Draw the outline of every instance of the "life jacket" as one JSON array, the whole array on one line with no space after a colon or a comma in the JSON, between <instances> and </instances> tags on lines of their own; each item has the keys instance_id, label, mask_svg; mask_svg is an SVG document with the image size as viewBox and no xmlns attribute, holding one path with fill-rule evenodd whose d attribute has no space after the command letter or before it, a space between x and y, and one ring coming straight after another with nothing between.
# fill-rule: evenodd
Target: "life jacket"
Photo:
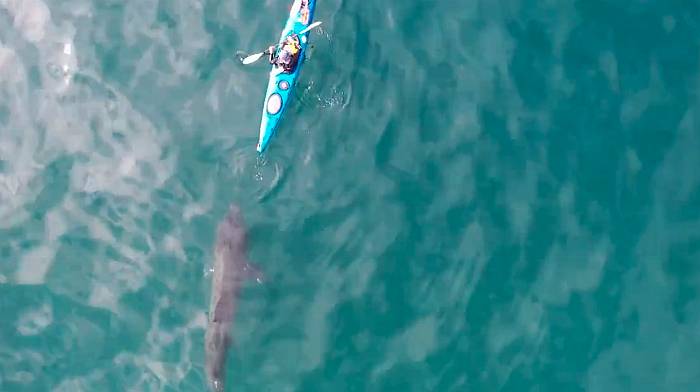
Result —
<instances>
[{"instance_id":1,"label":"life jacket","mask_svg":"<svg viewBox=\"0 0 700 392\"><path fill-rule=\"evenodd\" d=\"M296 55L300 48L299 47L298 43L295 41L291 42L286 42L285 45L285 50L286 50L291 54L294 56L295 55Z\"/></svg>"}]
</instances>

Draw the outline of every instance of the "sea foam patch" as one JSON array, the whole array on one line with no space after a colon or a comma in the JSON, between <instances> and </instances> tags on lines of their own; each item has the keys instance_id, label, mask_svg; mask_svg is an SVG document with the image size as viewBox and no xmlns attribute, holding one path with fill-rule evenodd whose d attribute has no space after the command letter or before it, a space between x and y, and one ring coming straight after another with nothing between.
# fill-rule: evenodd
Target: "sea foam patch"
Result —
<instances>
[{"instance_id":1,"label":"sea foam patch","mask_svg":"<svg viewBox=\"0 0 700 392\"><path fill-rule=\"evenodd\" d=\"M47 26L51 18L50 11L46 4L40 0L0 0L0 7L5 8L12 17L14 27L21 32L25 39L31 42L37 42L43 39L46 33Z\"/></svg>"},{"instance_id":2,"label":"sea foam patch","mask_svg":"<svg viewBox=\"0 0 700 392\"><path fill-rule=\"evenodd\" d=\"M20 335L27 336L32 336L40 333L53 322L53 307L49 304L45 303L38 308L25 311L19 318L16 323L17 329Z\"/></svg>"}]
</instances>

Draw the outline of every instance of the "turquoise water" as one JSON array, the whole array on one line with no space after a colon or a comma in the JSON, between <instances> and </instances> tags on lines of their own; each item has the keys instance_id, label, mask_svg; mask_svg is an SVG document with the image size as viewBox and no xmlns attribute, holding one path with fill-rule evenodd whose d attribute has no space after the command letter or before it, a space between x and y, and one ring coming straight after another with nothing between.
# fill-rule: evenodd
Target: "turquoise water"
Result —
<instances>
[{"instance_id":1,"label":"turquoise water","mask_svg":"<svg viewBox=\"0 0 700 392\"><path fill-rule=\"evenodd\" d=\"M233 332L235 343L227 368L231 390L272 391L692 391L700 390L700 107L700 4L695 1L412 1L354 2L319 0L315 17L324 23L311 37L314 46L282 126L264 157L257 157L255 145L268 69L264 62L243 67L237 59L277 40L291 1L213 0L0 0L0 391L204 391L204 337L215 227L233 201L241 206L250 229L250 256L266 273L264 284L250 282L242 293Z\"/></svg>"}]
</instances>

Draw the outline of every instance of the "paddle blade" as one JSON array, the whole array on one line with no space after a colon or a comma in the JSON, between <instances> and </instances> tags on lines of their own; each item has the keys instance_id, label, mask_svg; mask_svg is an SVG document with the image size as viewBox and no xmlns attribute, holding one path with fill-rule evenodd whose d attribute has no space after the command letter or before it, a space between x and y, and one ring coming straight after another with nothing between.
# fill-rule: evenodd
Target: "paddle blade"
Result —
<instances>
[{"instance_id":1,"label":"paddle blade","mask_svg":"<svg viewBox=\"0 0 700 392\"><path fill-rule=\"evenodd\" d=\"M299 32L298 34L302 34L322 24L322 21L318 21L313 23L306 28Z\"/></svg>"},{"instance_id":2,"label":"paddle blade","mask_svg":"<svg viewBox=\"0 0 700 392\"><path fill-rule=\"evenodd\" d=\"M267 51L263 51L265 52L258 53L248 56L241 61L245 65L253 63L257 61L264 55L268 53ZM310 30L318 26L323 22L319 21L318 21L313 23L298 33L296 34L299 35L305 33Z\"/></svg>"},{"instance_id":3,"label":"paddle blade","mask_svg":"<svg viewBox=\"0 0 700 392\"><path fill-rule=\"evenodd\" d=\"M260 53L254 54L247 57L242 60L242 63L247 65L255 62L259 60L265 53L266 52L262 52Z\"/></svg>"}]
</instances>

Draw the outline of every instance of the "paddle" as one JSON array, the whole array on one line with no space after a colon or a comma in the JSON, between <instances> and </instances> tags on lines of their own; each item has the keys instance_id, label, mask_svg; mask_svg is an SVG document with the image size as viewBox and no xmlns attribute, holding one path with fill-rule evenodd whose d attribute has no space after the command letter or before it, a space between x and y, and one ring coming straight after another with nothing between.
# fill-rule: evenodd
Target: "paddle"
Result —
<instances>
[{"instance_id":1,"label":"paddle","mask_svg":"<svg viewBox=\"0 0 700 392\"><path fill-rule=\"evenodd\" d=\"M247 65L253 63L257 61L263 56L270 53L266 49L265 51L251 55L248 56L242 60L242 63ZM312 29L318 26L323 22L319 21L318 21L313 23L298 33L294 34L294 36L303 34ZM275 46L275 47L279 45L279 44Z\"/></svg>"}]
</instances>

